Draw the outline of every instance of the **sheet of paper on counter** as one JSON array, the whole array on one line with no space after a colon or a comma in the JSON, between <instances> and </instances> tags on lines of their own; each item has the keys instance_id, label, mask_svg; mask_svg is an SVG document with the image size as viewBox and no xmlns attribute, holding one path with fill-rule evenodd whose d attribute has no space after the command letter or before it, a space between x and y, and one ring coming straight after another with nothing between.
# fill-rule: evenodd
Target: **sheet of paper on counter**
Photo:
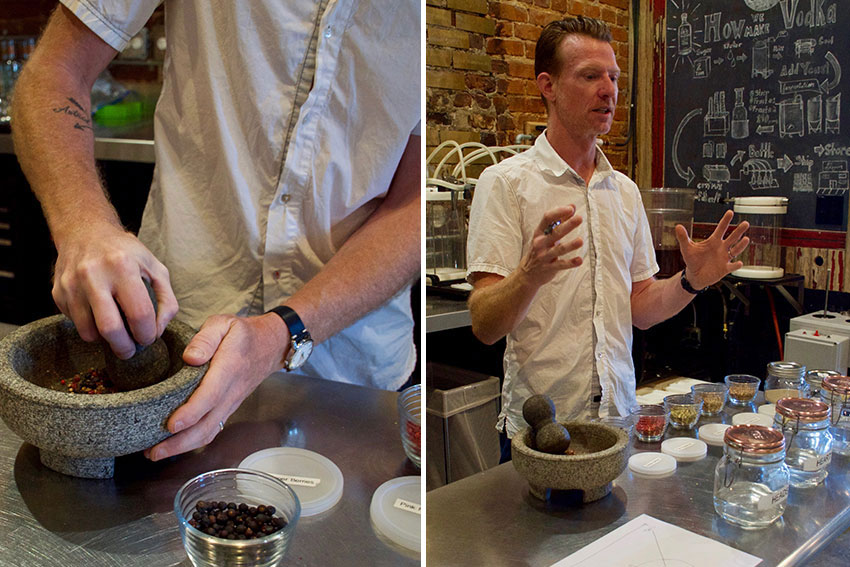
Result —
<instances>
[{"instance_id":1,"label":"sheet of paper on counter","mask_svg":"<svg viewBox=\"0 0 850 567\"><path fill-rule=\"evenodd\" d=\"M576 552L552 565L551 567L632 567L636 565L643 567L715 567L719 565L726 567L753 567L761 563L761 559L695 533L643 514Z\"/></svg>"}]
</instances>

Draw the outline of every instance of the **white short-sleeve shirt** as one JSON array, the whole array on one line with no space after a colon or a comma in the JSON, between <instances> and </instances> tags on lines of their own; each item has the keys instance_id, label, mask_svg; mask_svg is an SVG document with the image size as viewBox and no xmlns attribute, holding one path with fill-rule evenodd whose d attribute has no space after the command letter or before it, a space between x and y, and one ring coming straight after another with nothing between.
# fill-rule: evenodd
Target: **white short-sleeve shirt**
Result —
<instances>
[{"instance_id":1,"label":"white short-sleeve shirt","mask_svg":"<svg viewBox=\"0 0 850 567\"><path fill-rule=\"evenodd\" d=\"M635 402L635 373L631 355L632 331L630 296L632 283L650 278L658 271L649 227L638 188L629 178L613 169L601 150L597 150L597 167L588 185L555 151L544 134L539 136L532 148L486 169L477 183L471 208L468 244L468 272L488 272L508 277L531 247L533 233L547 211L559 206L574 205L583 222L568 238L582 237L585 245L577 253L585 259L580 267L564 271L539 289L525 317L508 336L504 362L505 375L501 413L497 427L506 426L509 437L525 426L521 411L525 399L534 394L547 394L555 403L559 420L587 417L594 366L602 388L601 415L607 415L613 407L623 416ZM595 255L587 254L592 239Z\"/></svg>"},{"instance_id":2,"label":"white short-sleeve shirt","mask_svg":"<svg viewBox=\"0 0 850 567\"><path fill-rule=\"evenodd\" d=\"M319 272L351 234L361 226L385 196L410 135L420 135L420 5L416 0L400 0L389 5L380 1L330 0L324 10L319 0L165 0L167 51L163 69L163 88L155 113L156 170L139 237L168 268L180 307L179 318L198 328L209 315L219 313L252 314L279 305ZM408 287L380 307L316 347L302 372L327 379L395 389L408 377L416 362ZM142 27L161 0L62 0L86 25L119 51ZM312 36L316 38L314 77L304 85L302 74ZM294 101L305 90L309 92L297 113Z\"/></svg>"}]
</instances>

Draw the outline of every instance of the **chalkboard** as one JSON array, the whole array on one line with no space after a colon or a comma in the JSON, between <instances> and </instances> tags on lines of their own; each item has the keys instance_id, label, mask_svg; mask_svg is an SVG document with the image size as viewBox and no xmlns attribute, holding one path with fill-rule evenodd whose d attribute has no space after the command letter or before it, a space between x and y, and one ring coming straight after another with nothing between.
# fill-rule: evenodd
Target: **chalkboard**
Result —
<instances>
[{"instance_id":1,"label":"chalkboard","mask_svg":"<svg viewBox=\"0 0 850 567\"><path fill-rule=\"evenodd\" d=\"M850 181L848 166L850 159L850 114L841 110L850 100L850 73L841 73L850 59L850 2L838 0L668 0L666 7L665 186L696 189L695 221L716 222L736 196L784 196L790 198L785 227L846 231L846 202Z\"/></svg>"}]
</instances>

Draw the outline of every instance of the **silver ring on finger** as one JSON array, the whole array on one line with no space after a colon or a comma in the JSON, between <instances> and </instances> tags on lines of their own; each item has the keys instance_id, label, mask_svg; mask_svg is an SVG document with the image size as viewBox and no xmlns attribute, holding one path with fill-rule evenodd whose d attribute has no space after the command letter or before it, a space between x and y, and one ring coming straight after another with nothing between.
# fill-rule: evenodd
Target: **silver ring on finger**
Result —
<instances>
[{"instance_id":1,"label":"silver ring on finger","mask_svg":"<svg viewBox=\"0 0 850 567\"><path fill-rule=\"evenodd\" d=\"M219 425L220 431L223 431L224 429L224 423L223 421L219 421Z\"/></svg>"}]
</instances>

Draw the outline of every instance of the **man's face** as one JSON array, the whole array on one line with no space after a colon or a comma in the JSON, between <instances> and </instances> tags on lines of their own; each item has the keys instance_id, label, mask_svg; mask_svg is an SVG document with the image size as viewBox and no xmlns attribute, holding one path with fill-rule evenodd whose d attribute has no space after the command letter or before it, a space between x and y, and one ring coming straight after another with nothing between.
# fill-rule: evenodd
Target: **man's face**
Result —
<instances>
[{"instance_id":1,"label":"man's face","mask_svg":"<svg viewBox=\"0 0 850 567\"><path fill-rule=\"evenodd\" d=\"M620 73L612 47L608 42L581 35L566 36L559 47L560 71L551 77L551 96L547 96L550 116L559 122L562 127L571 135L582 139L593 139L610 131L618 94L618 81Z\"/></svg>"}]
</instances>

